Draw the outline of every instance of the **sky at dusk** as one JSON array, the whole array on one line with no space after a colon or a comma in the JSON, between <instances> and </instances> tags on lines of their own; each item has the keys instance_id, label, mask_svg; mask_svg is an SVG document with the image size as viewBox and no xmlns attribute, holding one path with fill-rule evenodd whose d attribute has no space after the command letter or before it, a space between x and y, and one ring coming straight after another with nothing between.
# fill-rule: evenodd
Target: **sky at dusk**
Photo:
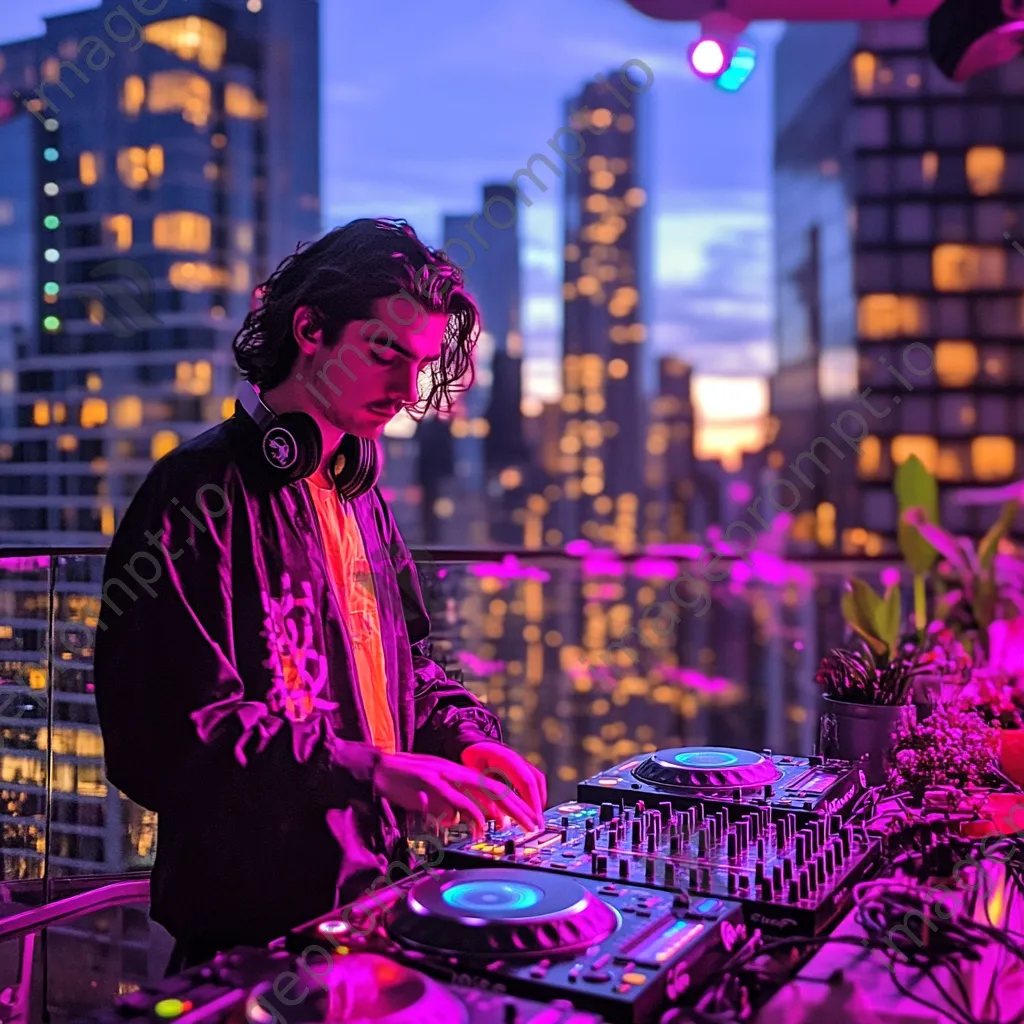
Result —
<instances>
[{"instance_id":1,"label":"sky at dusk","mask_svg":"<svg viewBox=\"0 0 1024 1024\"><path fill-rule=\"evenodd\" d=\"M654 69L654 84L646 95L651 162L644 183L653 205L655 293L648 304L655 349L683 357L704 374L764 375L773 368L770 199L772 50L782 28L776 24L754 25L747 34L760 53L751 81L736 95L695 79L688 69L685 50L697 33L696 25L648 20L621 0L518 0L514 3L457 0L432 5L408 0L321 0L322 195L326 227L359 216L404 216L431 243L440 246L443 215L479 211L482 184L507 181L564 124L563 105L588 79L636 57ZM534 203L519 220L524 269L524 331L530 392L547 396L555 388L561 309L560 189L555 178L545 194L526 184ZM34 0L24 5L5 4L0 44L40 32L43 17L91 6L78 0Z\"/></svg>"}]
</instances>

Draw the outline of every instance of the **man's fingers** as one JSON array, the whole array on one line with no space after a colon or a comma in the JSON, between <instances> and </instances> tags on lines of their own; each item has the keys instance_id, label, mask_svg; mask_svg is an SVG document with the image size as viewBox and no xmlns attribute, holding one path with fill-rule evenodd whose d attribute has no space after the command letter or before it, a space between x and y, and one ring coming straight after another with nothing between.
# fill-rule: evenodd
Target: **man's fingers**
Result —
<instances>
[{"instance_id":1,"label":"man's fingers","mask_svg":"<svg viewBox=\"0 0 1024 1024\"><path fill-rule=\"evenodd\" d=\"M509 792L500 798L501 805L512 818L523 827L532 831L543 828L543 816L534 811L517 793Z\"/></svg>"},{"instance_id":2,"label":"man's fingers","mask_svg":"<svg viewBox=\"0 0 1024 1024\"><path fill-rule=\"evenodd\" d=\"M536 817L542 818L544 809L544 801L534 767L524 760L515 757L506 766L506 770L509 776L509 780L517 794L527 803Z\"/></svg>"},{"instance_id":3,"label":"man's fingers","mask_svg":"<svg viewBox=\"0 0 1024 1024\"><path fill-rule=\"evenodd\" d=\"M478 805L467 795L457 790L443 779L437 779L436 784L439 798L462 816L464 821L471 829L476 836L482 836L486 829L486 821Z\"/></svg>"}]
</instances>

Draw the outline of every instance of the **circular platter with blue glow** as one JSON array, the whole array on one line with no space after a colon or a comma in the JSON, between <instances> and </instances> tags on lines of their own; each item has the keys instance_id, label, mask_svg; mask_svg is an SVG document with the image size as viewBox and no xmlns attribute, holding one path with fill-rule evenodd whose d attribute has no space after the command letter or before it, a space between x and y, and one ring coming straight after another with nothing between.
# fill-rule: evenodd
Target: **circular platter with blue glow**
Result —
<instances>
[{"instance_id":1,"label":"circular platter with blue glow","mask_svg":"<svg viewBox=\"0 0 1024 1024\"><path fill-rule=\"evenodd\" d=\"M490 960L496 957L530 959L545 957L571 956L606 939L620 924L617 912L574 878L511 868L486 868L450 871L425 877L415 884L389 914L386 931L403 946L425 952Z\"/></svg>"},{"instance_id":2,"label":"circular platter with blue glow","mask_svg":"<svg viewBox=\"0 0 1024 1024\"><path fill-rule=\"evenodd\" d=\"M782 777L782 772L767 755L740 749L720 747L683 747L658 751L634 769L635 778L660 788L689 791L694 794L713 795L717 792L739 789L754 789L775 783Z\"/></svg>"}]
</instances>

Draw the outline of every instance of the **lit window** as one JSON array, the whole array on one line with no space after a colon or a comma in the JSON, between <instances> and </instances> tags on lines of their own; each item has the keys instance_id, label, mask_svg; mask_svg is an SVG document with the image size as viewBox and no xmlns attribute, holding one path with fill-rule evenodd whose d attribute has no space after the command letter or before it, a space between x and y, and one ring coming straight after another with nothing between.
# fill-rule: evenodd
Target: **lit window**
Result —
<instances>
[{"instance_id":1,"label":"lit window","mask_svg":"<svg viewBox=\"0 0 1024 1024\"><path fill-rule=\"evenodd\" d=\"M629 367L627 362L620 358L613 358L608 365L608 376L613 379L623 379L628 375Z\"/></svg>"},{"instance_id":2,"label":"lit window","mask_svg":"<svg viewBox=\"0 0 1024 1024\"><path fill-rule=\"evenodd\" d=\"M635 208L641 208L645 203L647 198L644 189L637 187L631 187L624 194L623 199L628 206Z\"/></svg>"},{"instance_id":3,"label":"lit window","mask_svg":"<svg viewBox=\"0 0 1024 1024\"><path fill-rule=\"evenodd\" d=\"M638 293L636 289L631 287L623 287L616 290L613 294L608 306L608 311L611 316L618 318L628 317L632 312L638 301Z\"/></svg>"},{"instance_id":4,"label":"lit window","mask_svg":"<svg viewBox=\"0 0 1024 1024\"><path fill-rule=\"evenodd\" d=\"M186 71L163 71L150 75L148 95L148 107L151 113L167 113L180 112L186 122L201 128L207 124L211 110L212 95L210 83L200 76Z\"/></svg>"},{"instance_id":5,"label":"lit window","mask_svg":"<svg viewBox=\"0 0 1024 1024\"><path fill-rule=\"evenodd\" d=\"M946 446L942 446L939 451L936 469L936 475L939 480L950 482L960 481L964 479L964 467L959 453L956 449Z\"/></svg>"},{"instance_id":6,"label":"lit window","mask_svg":"<svg viewBox=\"0 0 1024 1024\"><path fill-rule=\"evenodd\" d=\"M1013 439L1009 437L995 436L975 437L971 443L971 463L974 476L977 480L992 481L1005 479L1013 475L1015 470L1016 452Z\"/></svg>"},{"instance_id":7,"label":"lit window","mask_svg":"<svg viewBox=\"0 0 1024 1024\"><path fill-rule=\"evenodd\" d=\"M934 437L923 435L900 435L892 439L891 446L891 452L893 463L898 466L913 455L917 456L923 464L926 470L931 473L935 472L938 459L938 442Z\"/></svg>"},{"instance_id":8,"label":"lit window","mask_svg":"<svg viewBox=\"0 0 1024 1024\"><path fill-rule=\"evenodd\" d=\"M249 87L238 83L226 83L224 97L225 111L228 116L241 119L256 120L266 116L266 107Z\"/></svg>"},{"instance_id":9,"label":"lit window","mask_svg":"<svg viewBox=\"0 0 1024 1024\"><path fill-rule=\"evenodd\" d=\"M936 376L943 387L965 387L970 385L977 376L979 364L977 350L973 343L966 341L941 341L936 344L934 351Z\"/></svg>"},{"instance_id":10,"label":"lit window","mask_svg":"<svg viewBox=\"0 0 1024 1024\"><path fill-rule=\"evenodd\" d=\"M47 426L50 422L50 412L48 403L44 400L37 400L33 406L33 424L37 426Z\"/></svg>"},{"instance_id":11,"label":"lit window","mask_svg":"<svg viewBox=\"0 0 1024 1024\"><path fill-rule=\"evenodd\" d=\"M879 472L881 464L881 442L877 436L866 436L860 443L860 452L858 462L858 472L861 477L873 477Z\"/></svg>"},{"instance_id":12,"label":"lit window","mask_svg":"<svg viewBox=\"0 0 1024 1024\"><path fill-rule=\"evenodd\" d=\"M95 397L90 397L83 400L81 408L80 418L81 426L85 428L89 428L105 424L107 420L107 404L105 400Z\"/></svg>"},{"instance_id":13,"label":"lit window","mask_svg":"<svg viewBox=\"0 0 1024 1024\"><path fill-rule=\"evenodd\" d=\"M211 221L206 215L185 211L176 211L157 214L153 222L153 243L156 248L180 251L197 252L209 252L211 241Z\"/></svg>"},{"instance_id":14,"label":"lit window","mask_svg":"<svg viewBox=\"0 0 1024 1024\"><path fill-rule=\"evenodd\" d=\"M102 325L105 318L105 312L103 304L100 300L92 299L88 301L87 313L89 321L95 325Z\"/></svg>"},{"instance_id":15,"label":"lit window","mask_svg":"<svg viewBox=\"0 0 1024 1024\"><path fill-rule=\"evenodd\" d=\"M150 167L150 152L142 147L132 147L118 151L117 166L119 175L123 183L133 189L138 189L147 184L152 174ZM162 158L159 165L162 173Z\"/></svg>"},{"instance_id":16,"label":"lit window","mask_svg":"<svg viewBox=\"0 0 1024 1024\"><path fill-rule=\"evenodd\" d=\"M213 266L204 262L181 262L170 265L168 276L170 284L177 289L190 292L199 292L215 288L229 288L231 284L231 275L225 268Z\"/></svg>"},{"instance_id":17,"label":"lit window","mask_svg":"<svg viewBox=\"0 0 1024 1024\"><path fill-rule=\"evenodd\" d=\"M82 152L79 156L79 175L81 183L85 186L90 186L95 185L98 179L98 162L95 154L91 152Z\"/></svg>"},{"instance_id":18,"label":"lit window","mask_svg":"<svg viewBox=\"0 0 1024 1024\"><path fill-rule=\"evenodd\" d=\"M143 415L143 407L141 399L137 396L125 396L117 400L114 409L114 425L121 429L131 429L139 427L142 423Z\"/></svg>"},{"instance_id":19,"label":"lit window","mask_svg":"<svg viewBox=\"0 0 1024 1024\"><path fill-rule=\"evenodd\" d=\"M977 196L991 196L1001 189L1006 163L1005 151L998 147L972 147L966 154L966 174L971 191Z\"/></svg>"},{"instance_id":20,"label":"lit window","mask_svg":"<svg viewBox=\"0 0 1024 1024\"><path fill-rule=\"evenodd\" d=\"M103 222L104 228L119 251L124 251L131 247L133 239L133 229L132 218L126 214L118 214L104 217Z\"/></svg>"},{"instance_id":21,"label":"lit window","mask_svg":"<svg viewBox=\"0 0 1024 1024\"><path fill-rule=\"evenodd\" d=\"M144 30L144 38L148 42L175 54L182 60L194 61L207 70L215 71L221 67L226 47L226 33L224 29L210 21L193 15L148 25Z\"/></svg>"},{"instance_id":22,"label":"lit window","mask_svg":"<svg viewBox=\"0 0 1024 1024\"><path fill-rule=\"evenodd\" d=\"M137 115L144 105L146 91L145 84L142 78L132 74L126 78L123 85L122 98L122 110L127 114L133 116Z\"/></svg>"},{"instance_id":23,"label":"lit window","mask_svg":"<svg viewBox=\"0 0 1024 1024\"><path fill-rule=\"evenodd\" d=\"M108 505L103 505L101 511L101 531L103 535L112 536L115 531L115 517L113 508Z\"/></svg>"},{"instance_id":24,"label":"lit window","mask_svg":"<svg viewBox=\"0 0 1024 1024\"><path fill-rule=\"evenodd\" d=\"M937 178L939 166L939 157L937 153L933 152L927 152L922 155L922 176L923 184L927 187L931 187L935 182Z\"/></svg>"},{"instance_id":25,"label":"lit window","mask_svg":"<svg viewBox=\"0 0 1024 1024\"><path fill-rule=\"evenodd\" d=\"M937 290L962 292L977 289L996 289L1004 286L1006 277L1006 252L1000 247L969 246L945 243L934 248L932 261L934 286Z\"/></svg>"},{"instance_id":26,"label":"lit window","mask_svg":"<svg viewBox=\"0 0 1024 1024\"><path fill-rule=\"evenodd\" d=\"M180 362L176 365L175 382L175 387L177 391L198 396L209 394L212 386L212 366L207 360L201 360L195 363Z\"/></svg>"},{"instance_id":27,"label":"lit window","mask_svg":"<svg viewBox=\"0 0 1024 1024\"><path fill-rule=\"evenodd\" d=\"M96 373L88 373L86 379L86 385L89 390L94 392L100 390L102 386L102 379L100 375Z\"/></svg>"},{"instance_id":28,"label":"lit window","mask_svg":"<svg viewBox=\"0 0 1024 1024\"><path fill-rule=\"evenodd\" d=\"M147 152L147 168L150 175L155 177L160 176L164 173L164 151L162 146L158 144L151 145Z\"/></svg>"},{"instance_id":29,"label":"lit window","mask_svg":"<svg viewBox=\"0 0 1024 1024\"><path fill-rule=\"evenodd\" d=\"M151 443L151 457L155 460L159 459L175 449L179 443L179 437L175 432L168 430L159 430L153 437Z\"/></svg>"},{"instance_id":30,"label":"lit window","mask_svg":"<svg viewBox=\"0 0 1024 1024\"><path fill-rule=\"evenodd\" d=\"M874 54L867 52L859 52L852 59L852 70L855 88L859 95L869 95L873 94L878 61Z\"/></svg>"},{"instance_id":31,"label":"lit window","mask_svg":"<svg viewBox=\"0 0 1024 1024\"><path fill-rule=\"evenodd\" d=\"M858 306L858 329L861 336L870 340L886 340L905 335L918 335L924 333L926 326L926 313L924 303L919 298L887 294L862 296Z\"/></svg>"},{"instance_id":32,"label":"lit window","mask_svg":"<svg viewBox=\"0 0 1024 1024\"><path fill-rule=\"evenodd\" d=\"M593 188L606 191L614 185L615 181L615 176L609 171L602 170L592 173L590 177L590 183Z\"/></svg>"}]
</instances>

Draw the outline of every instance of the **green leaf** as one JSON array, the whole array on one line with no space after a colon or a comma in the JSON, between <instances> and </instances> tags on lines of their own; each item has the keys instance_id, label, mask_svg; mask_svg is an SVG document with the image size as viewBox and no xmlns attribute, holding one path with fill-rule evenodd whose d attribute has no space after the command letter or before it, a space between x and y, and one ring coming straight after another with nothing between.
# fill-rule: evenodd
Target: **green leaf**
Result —
<instances>
[{"instance_id":1,"label":"green leaf","mask_svg":"<svg viewBox=\"0 0 1024 1024\"><path fill-rule=\"evenodd\" d=\"M997 521L989 530L979 544L978 553L981 569L985 572L992 567L998 550L999 542L1011 531L1019 510L1019 503L1015 499L1005 503Z\"/></svg>"},{"instance_id":2,"label":"green leaf","mask_svg":"<svg viewBox=\"0 0 1024 1024\"><path fill-rule=\"evenodd\" d=\"M881 656L888 653L889 645L880 635L880 625L883 620L882 611L883 601L870 585L859 579L850 580L851 589L843 594L841 601L841 608L845 620L850 627L865 640L875 654Z\"/></svg>"},{"instance_id":3,"label":"green leaf","mask_svg":"<svg viewBox=\"0 0 1024 1024\"><path fill-rule=\"evenodd\" d=\"M896 654L901 630L902 614L900 586L891 586L887 591L884 598L879 607L879 638L886 643L888 656L893 659Z\"/></svg>"},{"instance_id":4,"label":"green leaf","mask_svg":"<svg viewBox=\"0 0 1024 1024\"><path fill-rule=\"evenodd\" d=\"M930 571L937 557L937 552L918 530L905 521L904 514L908 509L921 509L924 522L934 524L938 522L939 495L937 482L934 476L928 472L919 458L913 454L897 468L892 486L897 499L899 515L898 538L899 547L907 564L914 573L921 574Z\"/></svg>"}]
</instances>

